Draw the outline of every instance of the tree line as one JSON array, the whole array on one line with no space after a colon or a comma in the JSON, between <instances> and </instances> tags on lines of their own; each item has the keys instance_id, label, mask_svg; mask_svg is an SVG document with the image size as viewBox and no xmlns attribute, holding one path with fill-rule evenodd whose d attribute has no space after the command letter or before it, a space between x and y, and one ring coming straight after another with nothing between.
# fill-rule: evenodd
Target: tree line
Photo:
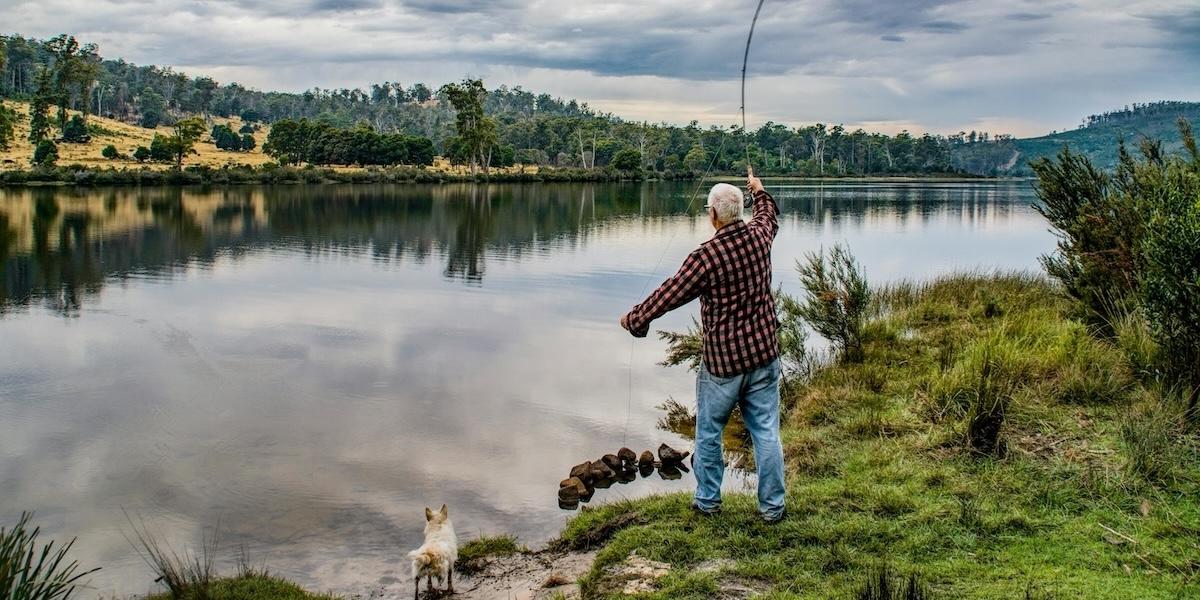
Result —
<instances>
[{"instance_id":1,"label":"tree line","mask_svg":"<svg viewBox=\"0 0 1200 600\"><path fill-rule=\"evenodd\" d=\"M794 128L771 122L751 131L715 127L701 128L695 122L682 126L626 121L578 102L505 86L487 90L482 81L470 79L434 88L420 82L407 85L389 81L372 84L365 89L313 89L300 93L264 92L233 83L221 84L208 77L191 77L167 67L134 65L123 60L102 59L94 45L77 43L71 35L41 40L15 35L2 37L4 62L0 67L0 94L29 100L50 95L49 104L154 127L194 115L236 117L248 122L273 123L305 119L348 130L359 130L365 125L382 135L400 134L430 138L435 153L482 170L514 162L586 169L646 170L685 176L710 170L718 172L742 171L747 156L763 174L829 175L833 176L906 173L984 172L1003 162L1004 152L980 152L972 161L958 158L963 148L984 147L988 150L1005 143L1006 137L973 132L944 136L904 132L888 135L821 123ZM48 94L40 94L39 74L55 74L65 48L74 66L51 78ZM312 156L331 154L345 161L344 150L313 151Z\"/></svg>"}]
</instances>

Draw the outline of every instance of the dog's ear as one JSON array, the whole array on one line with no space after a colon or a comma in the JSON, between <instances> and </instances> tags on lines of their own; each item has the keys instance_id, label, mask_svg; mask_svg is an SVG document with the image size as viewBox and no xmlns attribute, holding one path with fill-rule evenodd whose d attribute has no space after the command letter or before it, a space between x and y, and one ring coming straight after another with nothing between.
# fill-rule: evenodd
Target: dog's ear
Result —
<instances>
[{"instance_id":1,"label":"dog's ear","mask_svg":"<svg viewBox=\"0 0 1200 600\"><path fill-rule=\"evenodd\" d=\"M442 518L444 519L448 517L448 508L446 504L443 504L439 512Z\"/></svg>"},{"instance_id":2,"label":"dog's ear","mask_svg":"<svg viewBox=\"0 0 1200 600\"><path fill-rule=\"evenodd\" d=\"M426 506L425 510L425 514L427 521L432 521L434 514L432 510Z\"/></svg>"}]
</instances>

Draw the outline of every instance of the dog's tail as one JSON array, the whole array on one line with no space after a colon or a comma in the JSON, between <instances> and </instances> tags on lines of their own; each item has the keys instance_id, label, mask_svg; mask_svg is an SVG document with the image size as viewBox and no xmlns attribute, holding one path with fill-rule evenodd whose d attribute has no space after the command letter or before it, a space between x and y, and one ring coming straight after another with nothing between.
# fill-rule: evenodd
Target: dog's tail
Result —
<instances>
[{"instance_id":1,"label":"dog's tail","mask_svg":"<svg viewBox=\"0 0 1200 600\"><path fill-rule=\"evenodd\" d=\"M412 568L414 576L433 565L436 558L431 552L423 548L420 548L409 552L407 556L412 562Z\"/></svg>"}]
</instances>

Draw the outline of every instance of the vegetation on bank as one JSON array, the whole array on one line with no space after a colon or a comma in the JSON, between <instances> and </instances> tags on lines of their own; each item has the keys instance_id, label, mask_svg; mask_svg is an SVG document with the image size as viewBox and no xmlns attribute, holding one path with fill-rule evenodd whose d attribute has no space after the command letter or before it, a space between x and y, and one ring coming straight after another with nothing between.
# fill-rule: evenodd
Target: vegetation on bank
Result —
<instances>
[{"instance_id":1,"label":"vegetation on bank","mask_svg":"<svg viewBox=\"0 0 1200 600\"><path fill-rule=\"evenodd\" d=\"M605 574L632 553L671 564L671 572L647 598L710 598L730 579L751 584L770 598L851 598L860 591L870 572L886 564L904 576L916 575L934 598L1021 598L1028 589L1048 598L1177 598L1200 582L1200 440L1185 426L1183 400L1137 366L1125 348L1149 346L1142 330L1129 330L1116 339L1095 337L1051 281L1023 274L967 274L877 288L861 332L861 360L835 359L786 387L782 434L788 471L788 519L775 526L760 522L752 495L729 494L722 515L706 518L691 512L688 493L618 502L585 511L569 523L561 538L566 545L611 521L624 518L630 523L605 542L583 587L586 597L616 596ZM696 568L715 560L729 563L721 571Z\"/></svg>"},{"instance_id":2,"label":"vegetation on bank","mask_svg":"<svg viewBox=\"0 0 1200 600\"><path fill-rule=\"evenodd\" d=\"M570 522L557 546L590 545L597 530L608 533L591 571L581 584L586 597L616 597L621 581L613 581L614 568L633 554L671 565L648 598L709 598L731 581L772 598L876 598L893 583L880 569L894 569L909 581L906 592L924 598L1191 598L1200 587L1200 414L1197 410L1200 333L1200 157L1186 122L1179 124L1187 156L1168 157L1156 143L1144 143L1140 160L1125 152L1117 172L1105 174L1071 153L1038 164L1040 207L1061 240L1057 252L1043 259L1051 278L1024 274L952 275L921 284L903 283L871 289L844 248L797 264L806 296L779 302L785 324L802 319L831 341L832 353L791 372L784 389L782 434L789 477L789 517L777 526L760 522L751 495L731 494L721 515L706 518L691 511L687 493L620 502L586 511ZM698 333L670 335L669 364L694 364ZM688 417L676 409L665 424L686 432Z\"/></svg>"}]
</instances>

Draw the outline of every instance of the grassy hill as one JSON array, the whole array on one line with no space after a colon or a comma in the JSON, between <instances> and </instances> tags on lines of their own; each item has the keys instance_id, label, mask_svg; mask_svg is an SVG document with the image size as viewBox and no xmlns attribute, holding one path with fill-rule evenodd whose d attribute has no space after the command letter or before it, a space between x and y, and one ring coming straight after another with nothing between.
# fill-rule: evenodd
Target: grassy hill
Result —
<instances>
[{"instance_id":1,"label":"grassy hill","mask_svg":"<svg viewBox=\"0 0 1200 600\"><path fill-rule=\"evenodd\" d=\"M136 168L167 169L174 165L160 163L137 163L131 157L137 146L150 146L155 133L171 135L170 127L161 126L156 129L149 129L115 120L92 115L88 117L91 141L83 144L58 143L59 165L78 164L95 168ZM185 159L185 165L202 165L215 167L230 164L262 165L273 160L261 151L270 127L264 126L254 134L258 146L250 152L219 151L207 135L196 147L197 154ZM34 146L28 141L29 130L28 103L16 101L3 101L4 105L16 111L18 116L14 139L9 149L0 151L0 170L29 169ZM210 125L228 124L235 132L243 125L238 117L229 118L213 117ZM101 150L112 143L127 158L111 160L102 157Z\"/></svg>"},{"instance_id":2,"label":"grassy hill","mask_svg":"<svg viewBox=\"0 0 1200 600\"><path fill-rule=\"evenodd\" d=\"M1028 162L1043 157L1052 157L1066 145L1074 152L1086 155L1098 168L1111 169L1117 165L1119 140L1124 140L1132 150L1144 139L1162 140L1166 149L1172 153L1182 148L1177 122L1180 117L1200 126L1200 102L1164 102L1094 117L1095 121L1082 128L1032 138L1016 139L1014 143L1019 156L1007 174L1032 175Z\"/></svg>"}]
</instances>

